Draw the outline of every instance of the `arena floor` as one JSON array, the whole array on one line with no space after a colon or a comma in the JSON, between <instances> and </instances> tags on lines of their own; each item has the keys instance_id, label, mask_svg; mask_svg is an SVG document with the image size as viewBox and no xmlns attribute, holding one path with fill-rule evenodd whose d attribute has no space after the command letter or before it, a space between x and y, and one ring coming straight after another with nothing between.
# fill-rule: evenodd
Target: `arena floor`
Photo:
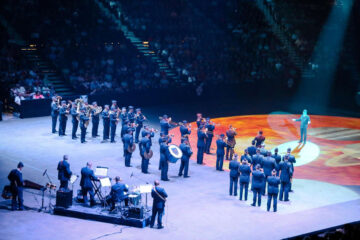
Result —
<instances>
[{"instance_id":1,"label":"arena floor","mask_svg":"<svg viewBox=\"0 0 360 240\"><path fill-rule=\"evenodd\" d=\"M225 130L230 122L239 129L237 151L240 153L260 128L264 130L268 148L293 146L297 149L298 164L295 170L293 185L294 192L290 194L290 203L279 202L277 213L267 212L265 205L266 200L264 196L261 208L250 207L252 196L251 192L246 203L228 195L228 172L216 172L214 166L214 155L205 155L206 166L199 166L192 160L190 164L190 178L185 179L177 177L179 163L171 164L169 170L170 181L161 183L169 195L164 222L165 228L161 230L147 228L141 229L58 216L35 211L41 206L41 196L29 191L24 192L25 204L30 210L12 212L7 209L9 201L1 200L0 219L0 239L168 239L176 240L191 239L281 239L346 223L360 220L359 143L360 118L341 118L311 115L312 121L307 144L302 148L294 143L298 136L296 123L289 121L293 116L287 115L272 114L268 115L240 116L212 120L220 125L215 133ZM155 136L153 147L154 154L149 168L150 174L140 174L140 157L137 149L132 159L133 168L125 168L121 140L114 144L102 143L100 139L88 138L87 144L80 144L79 140L75 141L70 138L71 125L69 120L67 130L67 136L61 137L50 133L51 121L50 117L27 119L8 119L0 123L0 188L8 183L7 174L22 160L25 165L23 172L24 178L40 184L45 184L49 181L42 174L46 168L53 181L57 183L57 162L68 153L72 171L78 174L87 161L92 161L94 166L99 165L109 167L109 176L120 175L127 184L135 186L161 178L158 169L159 147ZM145 113L152 121L153 127L158 127L155 116L150 113ZM191 138L193 150L196 150L194 133ZM73 188L79 189L77 181ZM179 137L175 136L174 142L179 141ZM179 131L174 129L175 135Z\"/></svg>"}]
</instances>

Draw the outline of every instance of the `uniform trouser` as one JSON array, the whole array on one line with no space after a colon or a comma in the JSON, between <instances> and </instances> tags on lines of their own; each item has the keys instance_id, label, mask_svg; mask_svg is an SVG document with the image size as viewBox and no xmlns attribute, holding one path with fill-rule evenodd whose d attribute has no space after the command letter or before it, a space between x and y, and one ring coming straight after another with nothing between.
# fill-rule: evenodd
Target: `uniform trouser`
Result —
<instances>
[{"instance_id":1,"label":"uniform trouser","mask_svg":"<svg viewBox=\"0 0 360 240\"><path fill-rule=\"evenodd\" d=\"M68 189L68 180L64 180L66 181L60 181L60 188L67 189Z\"/></svg>"},{"instance_id":2,"label":"uniform trouser","mask_svg":"<svg viewBox=\"0 0 360 240\"><path fill-rule=\"evenodd\" d=\"M267 178L270 177L265 175L265 179L263 181L262 189L261 190L261 194L264 195L265 195L266 191L267 182Z\"/></svg>"},{"instance_id":3,"label":"uniform trouser","mask_svg":"<svg viewBox=\"0 0 360 240\"><path fill-rule=\"evenodd\" d=\"M205 148L206 147L198 147L197 156L197 164L202 164L203 162L203 156Z\"/></svg>"},{"instance_id":4,"label":"uniform trouser","mask_svg":"<svg viewBox=\"0 0 360 240\"><path fill-rule=\"evenodd\" d=\"M142 127L142 125L138 125L136 128L135 133L135 141L136 143L139 142L139 137L140 131Z\"/></svg>"},{"instance_id":5,"label":"uniform trouser","mask_svg":"<svg viewBox=\"0 0 360 240\"><path fill-rule=\"evenodd\" d=\"M131 161L131 159L132 153L131 153L126 150L125 151L125 155L124 153L125 157L125 166L130 167Z\"/></svg>"},{"instance_id":6,"label":"uniform trouser","mask_svg":"<svg viewBox=\"0 0 360 240\"><path fill-rule=\"evenodd\" d=\"M307 136L307 127L301 127L300 130L300 136L301 134L300 142L302 142L302 141L306 142Z\"/></svg>"},{"instance_id":7,"label":"uniform trouser","mask_svg":"<svg viewBox=\"0 0 360 240\"><path fill-rule=\"evenodd\" d=\"M288 182L281 181L280 193L279 200L281 200L282 202L284 194L285 196L284 200L287 201L289 200L288 195L289 195L290 183Z\"/></svg>"},{"instance_id":8,"label":"uniform trouser","mask_svg":"<svg viewBox=\"0 0 360 240\"><path fill-rule=\"evenodd\" d=\"M246 202L248 195L248 190L249 182L241 182L240 180L240 194L239 199L242 200L243 192L244 190L244 198Z\"/></svg>"},{"instance_id":9,"label":"uniform trouser","mask_svg":"<svg viewBox=\"0 0 360 240\"><path fill-rule=\"evenodd\" d=\"M179 176L182 176L184 170L184 175L185 177L188 176L189 159L185 159L184 161L182 158L180 167L179 172Z\"/></svg>"},{"instance_id":10,"label":"uniform trouser","mask_svg":"<svg viewBox=\"0 0 360 240\"><path fill-rule=\"evenodd\" d=\"M234 196L237 196L237 192L238 178L237 176L235 177L230 176L230 184L229 195L233 195L232 194L234 190Z\"/></svg>"},{"instance_id":11,"label":"uniform trouser","mask_svg":"<svg viewBox=\"0 0 360 240\"><path fill-rule=\"evenodd\" d=\"M252 189L253 193L253 205L256 205L256 198L258 202L258 206L261 206L261 187L259 188L254 188Z\"/></svg>"},{"instance_id":12,"label":"uniform trouser","mask_svg":"<svg viewBox=\"0 0 360 240\"><path fill-rule=\"evenodd\" d=\"M52 116L52 133L56 133L56 128L57 120L58 116L56 115L57 116Z\"/></svg>"},{"instance_id":13,"label":"uniform trouser","mask_svg":"<svg viewBox=\"0 0 360 240\"><path fill-rule=\"evenodd\" d=\"M11 194L12 192L12 208L13 210L17 209L18 206L19 208L20 209L24 209L23 202L23 188L21 187L12 187Z\"/></svg>"},{"instance_id":14,"label":"uniform trouser","mask_svg":"<svg viewBox=\"0 0 360 240\"><path fill-rule=\"evenodd\" d=\"M86 127L81 127L81 143L84 143L85 141L86 131Z\"/></svg>"},{"instance_id":15,"label":"uniform trouser","mask_svg":"<svg viewBox=\"0 0 360 240\"><path fill-rule=\"evenodd\" d=\"M76 134L79 122L77 121L73 121L72 124L73 122L72 133L72 138L76 138Z\"/></svg>"},{"instance_id":16,"label":"uniform trouser","mask_svg":"<svg viewBox=\"0 0 360 240\"><path fill-rule=\"evenodd\" d=\"M112 125L110 126L111 134L111 142L114 142L115 140L116 126L117 125Z\"/></svg>"},{"instance_id":17,"label":"uniform trouser","mask_svg":"<svg viewBox=\"0 0 360 240\"><path fill-rule=\"evenodd\" d=\"M161 180L168 180L168 162L166 160L162 160L164 161L161 161Z\"/></svg>"},{"instance_id":18,"label":"uniform trouser","mask_svg":"<svg viewBox=\"0 0 360 240\"><path fill-rule=\"evenodd\" d=\"M208 138L206 140L206 144L205 151L206 153L210 153L210 149L212 141L213 135L208 135Z\"/></svg>"},{"instance_id":19,"label":"uniform trouser","mask_svg":"<svg viewBox=\"0 0 360 240\"><path fill-rule=\"evenodd\" d=\"M161 155L160 157L159 164L159 168L157 169L161 170L162 164Z\"/></svg>"},{"instance_id":20,"label":"uniform trouser","mask_svg":"<svg viewBox=\"0 0 360 240\"><path fill-rule=\"evenodd\" d=\"M148 173L148 169L149 159L145 159L143 155L142 157L141 168L143 173Z\"/></svg>"},{"instance_id":21,"label":"uniform trouser","mask_svg":"<svg viewBox=\"0 0 360 240\"><path fill-rule=\"evenodd\" d=\"M223 166L224 154L217 154L216 165L216 170L223 170Z\"/></svg>"},{"instance_id":22,"label":"uniform trouser","mask_svg":"<svg viewBox=\"0 0 360 240\"><path fill-rule=\"evenodd\" d=\"M109 139L110 127L109 123L104 123L103 126L103 140L105 140Z\"/></svg>"},{"instance_id":23,"label":"uniform trouser","mask_svg":"<svg viewBox=\"0 0 360 240\"><path fill-rule=\"evenodd\" d=\"M158 216L157 220L158 226L162 226L162 216L164 212L164 208L158 209L160 208L153 207L152 210L152 215L151 219L150 226L153 226L155 221L156 215Z\"/></svg>"},{"instance_id":24,"label":"uniform trouser","mask_svg":"<svg viewBox=\"0 0 360 240\"><path fill-rule=\"evenodd\" d=\"M277 200L278 194L276 193L277 194L272 193L268 193L267 207L267 211L269 211L271 206L271 202L273 198L273 209L275 213L277 210Z\"/></svg>"},{"instance_id":25,"label":"uniform trouser","mask_svg":"<svg viewBox=\"0 0 360 240\"><path fill-rule=\"evenodd\" d=\"M98 132L99 120L93 120L92 123L92 137L96 137L98 134Z\"/></svg>"},{"instance_id":26,"label":"uniform trouser","mask_svg":"<svg viewBox=\"0 0 360 240\"><path fill-rule=\"evenodd\" d=\"M66 129L66 120L61 120L63 121L59 121L59 136L61 136L65 135Z\"/></svg>"},{"instance_id":27,"label":"uniform trouser","mask_svg":"<svg viewBox=\"0 0 360 240\"><path fill-rule=\"evenodd\" d=\"M90 198L90 203L93 204L95 203L94 196L94 192L92 188L88 188L82 187L82 192L85 205L86 204L88 203L88 199L87 195L89 192Z\"/></svg>"},{"instance_id":28,"label":"uniform trouser","mask_svg":"<svg viewBox=\"0 0 360 240\"><path fill-rule=\"evenodd\" d=\"M227 146L226 149L226 160L232 160L234 152L234 148L233 148L229 146ZM230 159L229 157L230 154Z\"/></svg>"}]
</instances>

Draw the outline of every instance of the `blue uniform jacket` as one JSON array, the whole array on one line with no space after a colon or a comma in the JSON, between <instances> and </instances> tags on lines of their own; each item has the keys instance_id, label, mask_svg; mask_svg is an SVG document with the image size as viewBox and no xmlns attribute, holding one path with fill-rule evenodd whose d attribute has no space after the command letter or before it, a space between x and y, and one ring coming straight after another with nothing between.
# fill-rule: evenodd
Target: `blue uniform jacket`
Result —
<instances>
[{"instance_id":1,"label":"blue uniform jacket","mask_svg":"<svg viewBox=\"0 0 360 240\"><path fill-rule=\"evenodd\" d=\"M169 129L171 128L171 124L166 121L167 120L162 119L160 122L161 132L165 134L166 135L168 135Z\"/></svg>"},{"instance_id":2,"label":"blue uniform jacket","mask_svg":"<svg viewBox=\"0 0 360 240\"><path fill-rule=\"evenodd\" d=\"M181 143L179 147L181 150L183 154L182 158L180 159L184 161L185 161L189 160L193 152L192 152L190 147L186 144L185 143Z\"/></svg>"},{"instance_id":3,"label":"blue uniform jacket","mask_svg":"<svg viewBox=\"0 0 360 240\"><path fill-rule=\"evenodd\" d=\"M198 136L197 147L205 147L205 139L207 138L205 133L201 131L198 131Z\"/></svg>"},{"instance_id":4,"label":"blue uniform jacket","mask_svg":"<svg viewBox=\"0 0 360 240\"><path fill-rule=\"evenodd\" d=\"M58 164L57 171L58 169L58 179L61 181L68 181L70 178L72 174L72 172L70 170L70 164L66 161L60 161Z\"/></svg>"},{"instance_id":5,"label":"blue uniform jacket","mask_svg":"<svg viewBox=\"0 0 360 240\"><path fill-rule=\"evenodd\" d=\"M256 147L254 146L249 146L247 149L250 156L252 156L256 154Z\"/></svg>"},{"instance_id":6,"label":"blue uniform jacket","mask_svg":"<svg viewBox=\"0 0 360 240\"><path fill-rule=\"evenodd\" d=\"M138 124L138 126L142 126L144 121L145 121L145 118L143 114L138 114L140 115L136 116L136 124Z\"/></svg>"},{"instance_id":7,"label":"blue uniform jacket","mask_svg":"<svg viewBox=\"0 0 360 240\"><path fill-rule=\"evenodd\" d=\"M130 146L134 145L133 144L133 136L127 133L128 134L125 134L123 138L124 140L124 150L127 150L129 147Z\"/></svg>"},{"instance_id":8,"label":"blue uniform jacket","mask_svg":"<svg viewBox=\"0 0 360 240\"><path fill-rule=\"evenodd\" d=\"M153 199L153 208L160 209L164 209L165 205L165 203L164 198L165 200L168 196L164 189L160 187L155 187L156 191L153 188L151 194L151 195Z\"/></svg>"},{"instance_id":9,"label":"blue uniform jacket","mask_svg":"<svg viewBox=\"0 0 360 240\"><path fill-rule=\"evenodd\" d=\"M102 114L103 124L109 124L110 122L110 116L109 111L104 111L100 114Z\"/></svg>"},{"instance_id":10,"label":"blue uniform jacket","mask_svg":"<svg viewBox=\"0 0 360 240\"><path fill-rule=\"evenodd\" d=\"M188 135L192 134L191 133L191 130L187 130L189 129L187 127L182 125L179 129L180 129L181 136Z\"/></svg>"},{"instance_id":11,"label":"blue uniform jacket","mask_svg":"<svg viewBox=\"0 0 360 240\"><path fill-rule=\"evenodd\" d=\"M270 157L265 157L263 160L263 167L265 176L271 176L271 173L273 169L276 169L276 162L274 158Z\"/></svg>"},{"instance_id":12,"label":"blue uniform jacket","mask_svg":"<svg viewBox=\"0 0 360 240\"><path fill-rule=\"evenodd\" d=\"M67 119L67 114L66 116L67 112L66 114L67 108L65 107L61 107L59 112L60 116L60 120L62 121L66 121Z\"/></svg>"},{"instance_id":13,"label":"blue uniform jacket","mask_svg":"<svg viewBox=\"0 0 360 240\"><path fill-rule=\"evenodd\" d=\"M283 182L290 182L290 178L292 177L292 168L290 163L288 162L281 162L280 165L280 172L281 170L280 176L280 180Z\"/></svg>"},{"instance_id":14,"label":"blue uniform jacket","mask_svg":"<svg viewBox=\"0 0 360 240\"><path fill-rule=\"evenodd\" d=\"M207 134L213 136L213 132L215 128L215 126L211 124L207 124L206 127L208 129Z\"/></svg>"},{"instance_id":15,"label":"blue uniform jacket","mask_svg":"<svg viewBox=\"0 0 360 240\"><path fill-rule=\"evenodd\" d=\"M223 149L228 145L221 139L219 139L216 141L217 149L216 153L220 155L224 155L225 154L225 150Z\"/></svg>"},{"instance_id":16,"label":"blue uniform jacket","mask_svg":"<svg viewBox=\"0 0 360 240\"><path fill-rule=\"evenodd\" d=\"M234 160L233 160L229 162L230 176L233 177L238 177L239 175L239 169L240 165L238 161Z\"/></svg>"},{"instance_id":17,"label":"blue uniform jacket","mask_svg":"<svg viewBox=\"0 0 360 240\"><path fill-rule=\"evenodd\" d=\"M92 189L93 187L92 180L98 180L98 179L94 174L93 170L87 167L83 167L81 170L81 175L80 186L84 188L87 188Z\"/></svg>"},{"instance_id":18,"label":"blue uniform jacket","mask_svg":"<svg viewBox=\"0 0 360 240\"><path fill-rule=\"evenodd\" d=\"M134 123L135 121L135 112L128 112L127 116L127 120L128 119L130 123Z\"/></svg>"},{"instance_id":19,"label":"blue uniform jacket","mask_svg":"<svg viewBox=\"0 0 360 240\"><path fill-rule=\"evenodd\" d=\"M250 155L249 154L245 155L246 154L242 155L240 159L241 159L241 161L244 159L246 159L248 163L252 164L250 163L252 163L252 159Z\"/></svg>"},{"instance_id":20,"label":"blue uniform jacket","mask_svg":"<svg viewBox=\"0 0 360 240\"><path fill-rule=\"evenodd\" d=\"M78 113L76 108L71 108L70 113L72 117L72 122L74 123L78 122L77 117L79 114L80 113Z\"/></svg>"},{"instance_id":21,"label":"blue uniform jacket","mask_svg":"<svg viewBox=\"0 0 360 240\"><path fill-rule=\"evenodd\" d=\"M262 168L263 164L263 157L260 153L259 155L257 154L256 154L252 156L252 161L253 169L254 171L257 164L259 164Z\"/></svg>"},{"instance_id":22,"label":"blue uniform jacket","mask_svg":"<svg viewBox=\"0 0 360 240\"><path fill-rule=\"evenodd\" d=\"M128 186L125 184L119 182L115 184L111 187L111 191L110 194L113 200L116 202L124 200L126 197L125 192L128 192Z\"/></svg>"},{"instance_id":23,"label":"blue uniform jacket","mask_svg":"<svg viewBox=\"0 0 360 240\"><path fill-rule=\"evenodd\" d=\"M240 183L248 183L250 182L250 178L251 168L248 164L241 164L239 168L240 174Z\"/></svg>"},{"instance_id":24,"label":"blue uniform jacket","mask_svg":"<svg viewBox=\"0 0 360 240\"><path fill-rule=\"evenodd\" d=\"M22 174L18 169L14 169L9 173L8 178L10 182L11 187L22 187L23 185L23 181Z\"/></svg>"},{"instance_id":25,"label":"blue uniform jacket","mask_svg":"<svg viewBox=\"0 0 360 240\"><path fill-rule=\"evenodd\" d=\"M116 113L112 113L111 115L110 113L110 124L111 126L115 126L117 123L117 114Z\"/></svg>"},{"instance_id":26,"label":"blue uniform jacket","mask_svg":"<svg viewBox=\"0 0 360 240\"><path fill-rule=\"evenodd\" d=\"M267 179L268 185L268 193L271 194L278 194L279 190L280 178L278 177L273 176L269 176Z\"/></svg>"},{"instance_id":27,"label":"blue uniform jacket","mask_svg":"<svg viewBox=\"0 0 360 240\"><path fill-rule=\"evenodd\" d=\"M262 188L264 179L265 179L265 174L258 170L256 170L252 172L252 188Z\"/></svg>"},{"instance_id":28,"label":"blue uniform jacket","mask_svg":"<svg viewBox=\"0 0 360 240\"><path fill-rule=\"evenodd\" d=\"M83 114L84 115L80 115L80 126L81 128L85 127L85 123L90 119L85 115Z\"/></svg>"},{"instance_id":29,"label":"blue uniform jacket","mask_svg":"<svg viewBox=\"0 0 360 240\"><path fill-rule=\"evenodd\" d=\"M141 156L144 156L142 155L146 152L147 153L149 153L150 149L150 139L145 137L144 137L140 140L139 147Z\"/></svg>"},{"instance_id":30,"label":"blue uniform jacket","mask_svg":"<svg viewBox=\"0 0 360 240\"><path fill-rule=\"evenodd\" d=\"M59 108L56 102L52 102L51 105L51 116L52 116L54 117L59 115Z\"/></svg>"}]
</instances>

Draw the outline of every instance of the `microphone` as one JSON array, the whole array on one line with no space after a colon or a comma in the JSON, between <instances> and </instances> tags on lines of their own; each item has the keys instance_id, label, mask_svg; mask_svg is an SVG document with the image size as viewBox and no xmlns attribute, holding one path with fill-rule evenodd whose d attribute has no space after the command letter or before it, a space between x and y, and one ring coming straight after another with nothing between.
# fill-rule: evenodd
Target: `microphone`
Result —
<instances>
[{"instance_id":1,"label":"microphone","mask_svg":"<svg viewBox=\"0 0 360 240\"><path fill-rule=\"evenodd\" d=\"M44 177L47 172L47 169L45 169L44 173L43 171L43 175Z\"/></svg>"}]
</instances>

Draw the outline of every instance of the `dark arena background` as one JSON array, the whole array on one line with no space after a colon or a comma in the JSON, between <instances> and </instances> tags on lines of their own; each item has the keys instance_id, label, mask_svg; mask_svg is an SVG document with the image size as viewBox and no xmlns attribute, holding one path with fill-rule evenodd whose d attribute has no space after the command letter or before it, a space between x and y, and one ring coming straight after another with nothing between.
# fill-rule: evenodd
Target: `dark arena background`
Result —
<instances>
[{"instance_id":1,"label":"dark arena background","mask_svg":"<svg viewBox=\"0 0 360 240\"><path fill-rule=\"evenodd\" d=\"M0 201L0 239L158 239L182 240L187 239L211 240L226 239L360 239L360 0L354 0L32 0L2 0L0 11L1 60L0 82L0 187L2 194ZM239 183L249 191L247 200ZM230 184L239 185L235 190Z\"/></svg>"}]
</instances>

